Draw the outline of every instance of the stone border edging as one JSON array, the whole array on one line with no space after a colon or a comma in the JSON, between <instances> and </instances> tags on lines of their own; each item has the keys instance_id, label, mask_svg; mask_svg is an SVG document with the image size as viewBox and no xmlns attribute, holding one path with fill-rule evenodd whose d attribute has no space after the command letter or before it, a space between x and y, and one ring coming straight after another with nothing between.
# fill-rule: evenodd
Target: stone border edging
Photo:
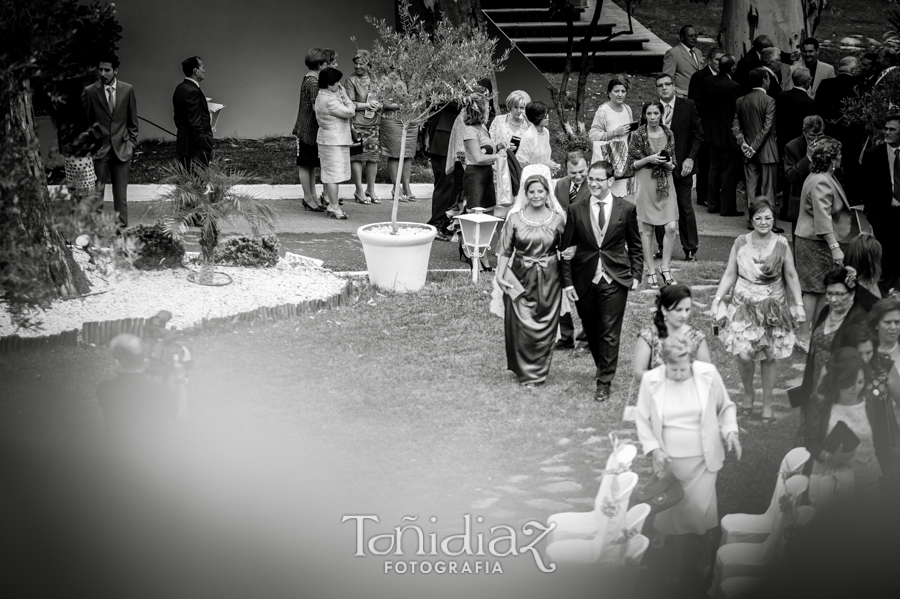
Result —
<instances>
[{"instance_id":1,"label":"stone border edging","mask_svg":"<svg viewBox=\"0 0 900 599\"><path fill-rule=\"evenodd\" d=\"M126 333L142 336L148 318L130 318L109 321L85 322L80 330L74 329L51 335L32 337L22 337L15 335L0 337L0 355L17 351L66 346L91 345L98 346L107 344L116 335ZM347 281L341 291L323 299L302 301L296 304L287 303L276 306L267 306L227 316L204 319L198 324L179 331L189 333L197 333L213 327L241 322L253 323L273 319L285 319L311 313L323 309L330 309L343 305L350 293L353 284Z\"/></svg>"}]
</instances>

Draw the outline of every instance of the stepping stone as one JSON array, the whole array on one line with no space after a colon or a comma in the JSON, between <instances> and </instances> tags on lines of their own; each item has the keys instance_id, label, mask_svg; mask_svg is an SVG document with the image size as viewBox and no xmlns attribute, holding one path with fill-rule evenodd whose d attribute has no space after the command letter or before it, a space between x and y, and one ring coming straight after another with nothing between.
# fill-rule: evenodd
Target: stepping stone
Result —
<instances>
[{"instance_id":1,"label":"stepping stone","mask_svg":"<svg viewBox=\"0 0 900 599\"><path fill-rule=\"evenodd\" d=\"M778 396L787 394L787 389L782 389L777 388L773 389L773 395L778 395Z\"/></svg>"},{"instance_id":2,"label":"stepping stone","mask_svg":"<svg viewBox=\"0 0 900 599\"><path fill-rule=\"evenodd\" d=\"M539 499L533 499L525 501L524 503L535 508L547 510L560 511L575 508L571 504L560 502L545 498L541 498Z\"/></svg>"},{"instance_id":3,"label":"stepping stone","mask_svg":"<svg viewBox=\"0 0 900 599\"><path fill-rule=\"evenodd\" d=\"M544 478L544 482L557 481L562 481L569 480L565 477L561 476L548 476Z\"/></svg>"},{"instance_id":4,"label":"stepping stone","mask_svg":"<svg viewBox=\"0 0 900 599\"><path fill-rule=\"evenodd\" d=\"M579 491L582 489L582 485L571 481L565 481L563 482L558 482L540 487L539 491L550 493L570 493L575 491Z\"/></svg>"},{"instance_id":5,"label":"stepping stone","mask_svg":"<svg viewBox=\"0 0 900 599\"><path fill-rule=\"evenodd\" d=\"M583 428L577 429L577 432L593 433L596 429L592 427L587 427L589 428Z\"/></svg>"},{"instance_id":6,"label":"stepping stone","mask_svg":"<svg viewBox=\"0 0 900 599\"><path fill-rule=\"evenodd\" d=\"M563 438L559 440L558 440L557 444L561 446L566 446L570 444L571 440L567 438Z\"/></svg>"},{"instance_id":7,"label":"stepping stone","mask_svg":"<svg viewBox=\"0 0 900 599\"><path fill-rule=\"evenodd\" d=\"M507 482L511 484L516 484L524 481L530 478L530 475L514 475L507 478Z\"/></svg>"},{"instance_id":8,"label":"stepping stone","mask_svg":"<svg viewBox=\"0 0 900 599\"><path fill-rule=\"evenodd\" d=\"M727 388L726 390L729 394L730 395L742 395L743 391L739 389L735 388Z\"/></svg>"},{"instance_id":9,"label":"stepping stone","mask_svg":"<svg viewBox=\"0 0 900 599\"><path fill-rule=\"evenodd\" d=\"M805 363L796 363L791 365L791 368L795 370L799 370L801 371L805 370ZM802 378L801 381L802 383Z\"/></svg>"},{"instance_id":10,"label":"stepping stone","mask_svg":"<svg viewBox=\"0 0 900 599\"><path fill-rule=\"evenodd\" d=\"M499 498L485 498L478 500L474 501L471 505L472 509L480 510L487 509L498 501L499 501Z\"/></svg>"},{"instance_id":11,"label":"stepping stone","mask_svg":"<svg viewBox=\"0 0 900 599\"><path fill-rule=\"evenodd\" d=\"M593 498L585 497L579 498L566 498L565 501L571 503L579 505L593 505L595 501Z\"/></svg>"},{"instance_id":12,"label":"stepping stone","mask_svg":"<svg viewBox=\"0 0 900 599\"><path fill-rule=\"evenodd\" d=\"M789 388L795 387L801 385L803 381L803 377L798 377L796 378L795 378L785 382L785 385Z\"/></svg>"},{"instance_id":13,"label":"stepping stone","mask_svg":"<svg viewBox=\"0 0 900 599\"><path fill-rule=\"evenodd\" d=\"M510 485L502 486L497 488L502 491L503 491L512 495L520 496L529 494L529 492L522 490Z\"/></svg>"},{"instance_id":14,"label":"stepping stone","mask_svg":"<svg viewBox=\"0 0 900 599\"><path fill-rule=\"evenodd\" d=\"M560 466L547 466L541 468L542 471L548 473L564 473L572 471L571 467L564 465Z\"/></svg>"},{"instance_id":15,"label":"stepping stone","mask_svg":"<svg viewBox=\"0 0 900 599\"><path fill-rule=\"evenodd\" d=\"M516 517L516 513L508 510L497 509L487 514L490 518L501 519L508 519L510 520Z\"/></svg>"},{"instance_id":16,"label":"stepping stone","mask_svg":"<svg viewBox=\"0 0 900 599\"><path fill-rule=\"evenodd\" d=\"M560 461L560 457L552 457L540 462L540 465L550 465L556 463Z\"/></svg>"},{"instance_id":17,"label":"stepping stone","mask_svg":"<svg viewBox=\"0 0 900 599\"><path fill-rule=\"evenodd\" d=\"M586 445L601 443L604 439L603 437L594 435L590 437L581 444Z\"/></svg>"}]
</instances>

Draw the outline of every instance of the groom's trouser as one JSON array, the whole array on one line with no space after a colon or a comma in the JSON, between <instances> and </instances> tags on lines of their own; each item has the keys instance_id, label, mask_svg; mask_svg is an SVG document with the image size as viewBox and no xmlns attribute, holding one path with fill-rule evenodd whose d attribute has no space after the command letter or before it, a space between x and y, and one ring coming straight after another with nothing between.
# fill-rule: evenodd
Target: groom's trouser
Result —
<instances>
[{"instance_id":1,"label":"groom's trouser","mask_svg":"<svg viewBox=\"0 0 900 599\"><path fill-rule=\"evenodd\" d=\"M609 283L602 278L598 284L592 283L585 294L575 303L587 337L589 347L596 365L596 380L605 385L609 385L614 378L618 362L619 342L627 298L628 288L615 281Z\"/></svg>"}]
</instances>

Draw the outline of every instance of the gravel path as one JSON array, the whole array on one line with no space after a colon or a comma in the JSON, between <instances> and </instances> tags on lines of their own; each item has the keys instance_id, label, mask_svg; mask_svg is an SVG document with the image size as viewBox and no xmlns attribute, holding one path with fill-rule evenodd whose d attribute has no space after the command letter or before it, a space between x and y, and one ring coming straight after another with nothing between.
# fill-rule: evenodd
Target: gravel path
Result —
<instances>
[{"instance_id":1,"label":"gravel path","mask_svg":"<svg viewBox=\"0 0 900 599\"><path fill-rule=\"evenodd\" d=\"M183 329L199 323L205 318L223 317L263 307L327 298L343 291L346 281L306 260L289 256L274 267L261 269L219 266L216 271L228 274L233 279L231 284L217 287L197 285L186 279L197 267L156 271L117 271L110 277L102 277L92 265L86 262L87 257L82 250L75 250L76 260L81 264L93 286L91 294L82 298L54 302L50 308L39 316L43 324L41 330L17 331L6 312L0 313L0 335L42 336L82 327L83 322L148 317L163 309L173 312L172 325Z\"/></svg>"}]
</instances>

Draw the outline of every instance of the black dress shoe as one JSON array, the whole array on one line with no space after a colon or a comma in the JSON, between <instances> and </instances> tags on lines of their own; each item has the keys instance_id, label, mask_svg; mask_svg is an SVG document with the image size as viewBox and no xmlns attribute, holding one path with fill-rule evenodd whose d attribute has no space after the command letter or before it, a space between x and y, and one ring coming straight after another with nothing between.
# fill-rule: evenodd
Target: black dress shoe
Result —
<instances>
[{"instance_id":1,"label":"black dress shoe","mask_svg":"<svg viewBox=\"0 0 900 599\"><path fill-rule=\"evenodd\" d=\"M654 253L653 258L655 260L661 260L662 258L662 251L661 249Z\"/></svg>"},{"instance_id":2,"label":"black dress shoe","mask_svg":"<svg viewBox=\"0 0 900 599\"><path fill-rule=\"evenodd\" d=\"M610 385L602 383L598 380L594 396L594 401L601 402L607 401L610 397Z\"/></svg>"},{"instance_id":3,"label":"black dress shoe","mask_svg":"<svg viewBox=\"0 0 900 599\"><path fill-rule=\"evenodd\" d=\"M440 231L438 231L436 236L435 239L439 241L448 242L452 239L444 233Z\"/></svg>"},{"instance_id":4,"label":"black dress shoe","mask_svg":"<svg viewBox=\"0 0 900 599\"><path fill-rule=\"evenodd\" d=\"M708 207L707 212L713 214L718 213L720 212L720 208L714 207Z\"/></svg>"},{"instance_id":5,"label":"black dress shoe","mask_svg":"<svg viewBox=\"0 0 900 599\"><path fill-rule=\"evenodd\" d=\"M690 262L697 262L696 253L695 251L688 251L690 252L685 252L685 261Z\"/></svg>"},{"instance_id":6,"label":"black dress shoe","mask_svg":"<svg viewBox=\"0 0 900 599\"><path fill-rule=\"evenodd\" d=\"M700 206L706 207L708 205L706 201L697 200L697 205Z\"/></svg>"},{"instance_id":7,"label":"black dress shoe","mask_svg":"<svg viewBox=\"0 0 900 599\"><path fill-rule=\"evenodd\" d=\"M720 215L724 217L733 217L744 216L745 213L741 211L734 211L736 212L731 212L727 213L723 212L720 212Z\"/></svg>"},{"instance_id":8,"label":"black dress shoe","mask_svg":"<svg viewBox=\"0 0 900 599\"><path fill-rule=\"evenodd\" d=\"M782 228L776 226L772 228L772 232L778 234L784 233L786 231Z\"/></svg>"},{"instance_id":9,"label":"black dress shoe","mask_svg":"<svg viewBox=\"0 0 900 599\"><path fill-rule=\"evenodd\" d=\"M570 350L575 348L574 342L570 340L566 341L566 340L561 339L557 341L554 347L554 350Z\"/></svg>"}]
</instances>

